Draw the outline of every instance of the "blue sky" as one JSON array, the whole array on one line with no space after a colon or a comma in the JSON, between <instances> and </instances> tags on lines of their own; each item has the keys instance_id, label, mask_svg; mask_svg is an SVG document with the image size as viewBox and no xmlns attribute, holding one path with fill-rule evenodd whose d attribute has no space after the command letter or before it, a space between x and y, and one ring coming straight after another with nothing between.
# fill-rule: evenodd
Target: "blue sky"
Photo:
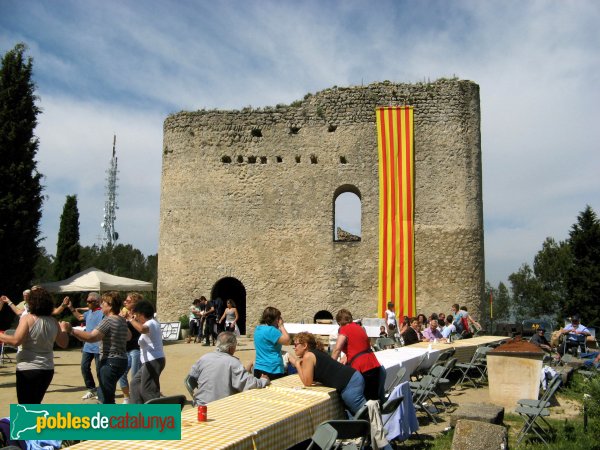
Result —
<instances>
[{"instance_id":1,"label":"blue sky","mask_svg":"<svg viewBox=\"0 0 600 450\"><path fill-rule=\"evenodd\" d=\"M147 254L158 251L162 124L168 113L206 108L236 109L288 103L328 87L366 84L377 81L415 82L455 76L477 82L481 89L482 140L486 278L496 285L534 256L547 236L564 240L579 211L589 204L600 214L600 113L600 3L596 1L284 1L225 0L221 1L126 1L0 0L0 52L4 53L18 42L25 42L34 61L34 77L42 111L36 133L40 140L38 159L46 188L42 231L48 251L54 255L60 214L67 194L78 194L82 245L98 243L104 198L104 180L111 154L113 132L116 136L120 170L116 227L122 243L130 243Z\"/></svg>"}]
</instances>

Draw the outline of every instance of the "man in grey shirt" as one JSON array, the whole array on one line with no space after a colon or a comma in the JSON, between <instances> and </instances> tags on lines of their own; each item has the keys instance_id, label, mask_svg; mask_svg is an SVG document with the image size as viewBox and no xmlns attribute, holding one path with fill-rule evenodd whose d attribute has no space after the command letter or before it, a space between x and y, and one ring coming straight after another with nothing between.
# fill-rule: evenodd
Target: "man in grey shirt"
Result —
<instances>
[{"instance_id":1,"label":"man in grey shirt","mask_svg":"<svg viewBox=\"0 0 600 450\"><path fill-rule=\"evenodd\" d=\"M245 369L239 359L233 356L236 350L237 342L235 334L231 332L223 332L218 335L216 343L216 350L201 357L191 368L189 376L197 381L198 386L194 393L194 406L211 402L248 389L263 388L270 384L269 378L263 375L260 379L255 377Z\"/></svg>"}]
</instances>

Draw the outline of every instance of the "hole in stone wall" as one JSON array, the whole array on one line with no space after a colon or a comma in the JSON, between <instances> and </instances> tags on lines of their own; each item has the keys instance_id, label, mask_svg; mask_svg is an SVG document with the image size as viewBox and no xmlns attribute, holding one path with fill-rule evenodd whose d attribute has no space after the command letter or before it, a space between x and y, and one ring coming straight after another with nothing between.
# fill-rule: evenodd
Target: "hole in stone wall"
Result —
<instances>
[{"instance_id":1,"label":"hole in stone wall","mask_svg":"<svg viewBox=\"0 0 600 450\"><path fill-rule=\"evenodd\" d=\"M260 159L260 163L262 164L266 164L267 162L267 157L263 156L261 156Z\"/></svg>"},{"instance_id":2,"label":"hole in stone wall","mask_svg":"<svg viewBox=\"0 0 600 450\"><path fill-rule=\"evenodd\" d=\"M326 310L321 310L316 313L313 318L313 322L316 323L330 324L334 323L334 319L332 313Z\"/></svg>"},{"instance_id":3,"label":"hole in stone wall","mask_svg":"<svg viewBox=\"0 0 600 450\"><path fill-rule=\"evenodd\" d=\"M337 126L335 125L330 124L328 127L328 132L335 132L337 128Z\"/></svg>"},{"instance_id":4,"label":"hole in stone wall","mask_svg":"<svg viewBox=\"0 0 600 450\"><path fill-rule=\"evenodd\" d=\"M290 134L298 134L299 130L300 132L300 127L290 127Z\"/></svg>"},{"instance_id":5,"label":"hole in stone wall","mask_svg":"<svg viewBox=\"0 0 600 450\"><path fill-rule=\"evenodd\" d=\"M239 163L243 163L244 161L243 157L242 155L238 155L237 158L237 162Z\"/></svg>"},{"instance_id":6,"label":"hole in stone wall","mask_svg":"<svg viewBox=\"0 0 600 450\"><path fill-rule=\"evenodd\" d=\"M232 157L224 155L226 156L222 156L221 161L224 163L231 163L231 158Z\"/></svg>"},{"instance_id":7,"label":"hole in stone wall","mask_svg":"<svg viewBox=\"0 0 600 450\"><path fill-rule=\"evenodd\" d=\"M340 156L340 163L343 164L347 164L347 160L345 156Z\"/></svg>"},{"instance_id":8,"label":"hole in stone wall","mask_svg":"<svg viewBox=\"0 0 600 450\"><path fill-rule=\"evenodd\" d=\"M317 164L317 159L316 155L313 154L310 156L311 164Z\"/></svg>"},{"instance_id":9,"label":"hole in stone wall","mask_svg":"<svg viewBox=\"0 0 600 450\"><path fill-rule=\"evenodd\" d=\"M301 157L297 155L295 158L296 163L300 163L301 159Z\"/></svg>"},{"instance_id":10,"label":"hole in stone wall","mask_svg":"<svg viewBox=\"0 0 600 450\"><path fill-rule=\"evenodd\" d=\"M277 162L279 163L283 162L283 158L281 156L277 156L276 159Z\"/></svg>"},{"instance_id":11,"label":"hole in stone wall","mask_svg":"<svg viewBox=\"0 0 600 450\"><path fill-rule=\"evenodd\" d=\"M254 137L262 137L262 133L261 129L255 128L251 130L251 135Z\"/></svg>"},{"instance_id":12,"label":"hole in stone wall","mask_svg":"<svg viewBox=\"0 0 600 450\"><path fill-rule=\"evenodd\" d=\"M256 163L257 157L255 156L249 156L248 158L248 162L249 164L253 164Z\"/></svg>"}]
</instances>

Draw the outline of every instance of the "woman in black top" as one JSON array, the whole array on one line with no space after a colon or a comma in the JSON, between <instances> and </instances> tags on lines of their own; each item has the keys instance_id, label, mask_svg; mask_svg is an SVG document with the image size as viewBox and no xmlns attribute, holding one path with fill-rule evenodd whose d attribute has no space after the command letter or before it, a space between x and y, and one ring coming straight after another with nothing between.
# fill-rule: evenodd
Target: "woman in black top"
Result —
<instances>
[{"instance_id":1,"label":"woman in black top","mask_svg":"<svg viewBox=\"0 0 600 450\"><path fill-rule=\"evenodd\" d=\"M364 391L365 383L362 375L350 366L346 366L333 359L322 350L322 344L318 343L314 335L306 332L300 332L294 338L294 347L295 355L289 355L289 362L295 366L304 385L309 386L316 382L335 389L339 392L347 409L354 415L366 402Z\"/></svg>"}]
</instances>

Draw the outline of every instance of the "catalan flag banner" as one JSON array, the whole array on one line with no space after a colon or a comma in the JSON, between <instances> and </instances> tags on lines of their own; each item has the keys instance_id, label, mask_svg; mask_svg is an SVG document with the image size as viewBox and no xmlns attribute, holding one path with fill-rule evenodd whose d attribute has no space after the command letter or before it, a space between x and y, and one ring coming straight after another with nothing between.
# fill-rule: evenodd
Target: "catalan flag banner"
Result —
<instances>
[{"instance_id":1,"label":"catalan flag banner","mask_svg":"<svg viewBox=\"0 0 600 450\"><path fill-rule=\"evenodd\" d=\"M394 302L397 317L408 316L413 318L416 314L415 277L414 254L414 162L413 107L380 107L376 109L377 121L379 167L379 281L378 311L381 318L387 308L388 302Z\"/></svg>"}]
</instances>

